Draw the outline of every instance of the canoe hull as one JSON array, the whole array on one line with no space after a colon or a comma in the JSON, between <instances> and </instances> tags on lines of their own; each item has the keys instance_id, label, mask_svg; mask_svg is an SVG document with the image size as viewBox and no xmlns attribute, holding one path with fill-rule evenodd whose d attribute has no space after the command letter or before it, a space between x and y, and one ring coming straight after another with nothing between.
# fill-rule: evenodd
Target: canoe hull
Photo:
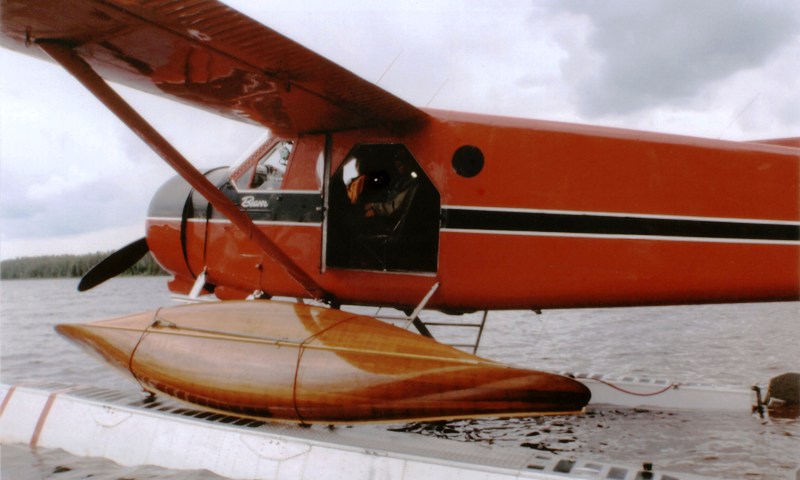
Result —
<instances>
[{"instance_id":1,"label":"canoe hull","mask_svg":"<svg viewBox=\"0 0 800 480\"><path fill-rule=\"evenodd\" d=\"M80 325L57 325L56 331L134 377L146 389L212 409L262 418L304 422L347 422L408 420L575 412L584 408L591 395L583 384L564 376L512 367L489 361L371 318L337 310L279 302L255 301L247 302L223 302L167 308L126 317Z\"/></svg>"}]
</instances>

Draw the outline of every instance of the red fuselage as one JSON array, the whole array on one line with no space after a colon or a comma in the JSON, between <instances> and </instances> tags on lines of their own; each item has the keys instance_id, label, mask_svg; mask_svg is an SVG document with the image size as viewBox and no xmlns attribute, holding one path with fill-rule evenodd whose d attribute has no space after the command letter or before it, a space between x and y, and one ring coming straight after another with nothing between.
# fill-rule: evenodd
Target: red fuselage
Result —
<instances>
[{"instance_id":1,"label":"red fuselage","mask_svg":"<svg viewBox=\"0 0 800 480\"><path fill-rule=\"evenodd\" d=\"M282 176L267 189L248 184L258 164L267 165L257 154L235 169L215 171L208 176L288 255L325 290L343 303L392 305L404 308L416 306L435 283L440 284L427 307L450 311L791 300L800 298L800 155L797 148L766 144L729 142L547 122L428 111L429 120L405 131L370 129L273 140L260 151L292 141L290 155L281 161ZM147 242L158 261L175 276L170 289L186 294L201 271L206 270L206 282L220 298L242 298L259 289L269 295L307 297L303 288L242 233L177 178L163 187L152 202L147 223ZM413 157L412 168L420 186L396 232L381 232L383 242L376 245L374 231L360 223L363 210L346 199L354 157L377 173L371 178L387 186L398 173L385 157L400 151ZM388 195L389 186L378 187L375 196Z\"/></svg>"}]
</instances>

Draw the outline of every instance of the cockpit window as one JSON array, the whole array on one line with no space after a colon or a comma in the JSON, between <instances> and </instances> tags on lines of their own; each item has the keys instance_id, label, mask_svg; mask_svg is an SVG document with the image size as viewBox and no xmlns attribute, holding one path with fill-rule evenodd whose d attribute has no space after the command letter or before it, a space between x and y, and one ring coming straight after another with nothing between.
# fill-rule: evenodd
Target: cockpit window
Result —
<instances>
[{"instance_id":1,"label":"cockpit window","mask_svg":"<svg viewBox=\"0 0 800 480\"><path fill-rule=\"evenodd\" d=\"M293 146L293 143L289 141L283 141L278 143L271 149L252 167L241 173L234 181L237 189L241 191L246 190L257 190L262 191L275 190L280 188L286 171L288 166Z\"/></svg>"}]
</instances>

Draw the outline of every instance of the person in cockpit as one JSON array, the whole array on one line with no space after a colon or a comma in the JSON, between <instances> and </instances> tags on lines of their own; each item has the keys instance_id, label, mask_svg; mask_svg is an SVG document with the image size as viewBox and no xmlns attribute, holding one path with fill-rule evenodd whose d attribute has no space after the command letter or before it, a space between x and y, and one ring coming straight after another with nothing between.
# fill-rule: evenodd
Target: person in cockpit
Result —
<instances>
[{"instance_id":1,"label":"person in cockpit","mask_svg":"<svg viewBox=\"0 0 800 480\"><path fill-rule=\"evenodd\" d=\"M364 216L367 218L380 217L392 217L396 215L405 204L406 198L412 196L417 187L418 174L412 168L410 159L401 152L397 152L394 159L394 165L396 172L387 189L385 199L379 202L373 202L365 203L364 208Z\"/></svg>"}]
</instances>

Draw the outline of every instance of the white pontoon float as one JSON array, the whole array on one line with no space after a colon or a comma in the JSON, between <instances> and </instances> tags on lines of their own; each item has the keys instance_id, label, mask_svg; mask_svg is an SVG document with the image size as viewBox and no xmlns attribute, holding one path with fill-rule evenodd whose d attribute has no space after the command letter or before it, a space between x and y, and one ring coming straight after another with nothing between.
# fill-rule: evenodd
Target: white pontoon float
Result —
<instances>
[{"instance_id":1,"label":"white pontoon float","mask_svg":"<svg viewBox=\"0 0 800 480\"><path fill-rule=\"evenodd\" d=\"M591 478L617 480L686 480L704 478L692 474L662 472L647 465L616 465L526 449L467 443L383 430L312 427L270 423L236 416L216 414L160 398L149 399L142 395L93 387L52 383L21 386L0 385L0 436L3 444L26 444L32 447L59 448L78 456L103 457L125 466L153 465L176 470L205 469L222 476L237 479L337 479L360 480L377 479L440 480L444 478L471 480ZM677 385L664 381L632 378L612 379L590 374L575 374L592 389L594 403L632 407L653 406L663 408L740 410L747 416L758 399L754 389L697 385Z\"/></svg>"}]
</instances>

